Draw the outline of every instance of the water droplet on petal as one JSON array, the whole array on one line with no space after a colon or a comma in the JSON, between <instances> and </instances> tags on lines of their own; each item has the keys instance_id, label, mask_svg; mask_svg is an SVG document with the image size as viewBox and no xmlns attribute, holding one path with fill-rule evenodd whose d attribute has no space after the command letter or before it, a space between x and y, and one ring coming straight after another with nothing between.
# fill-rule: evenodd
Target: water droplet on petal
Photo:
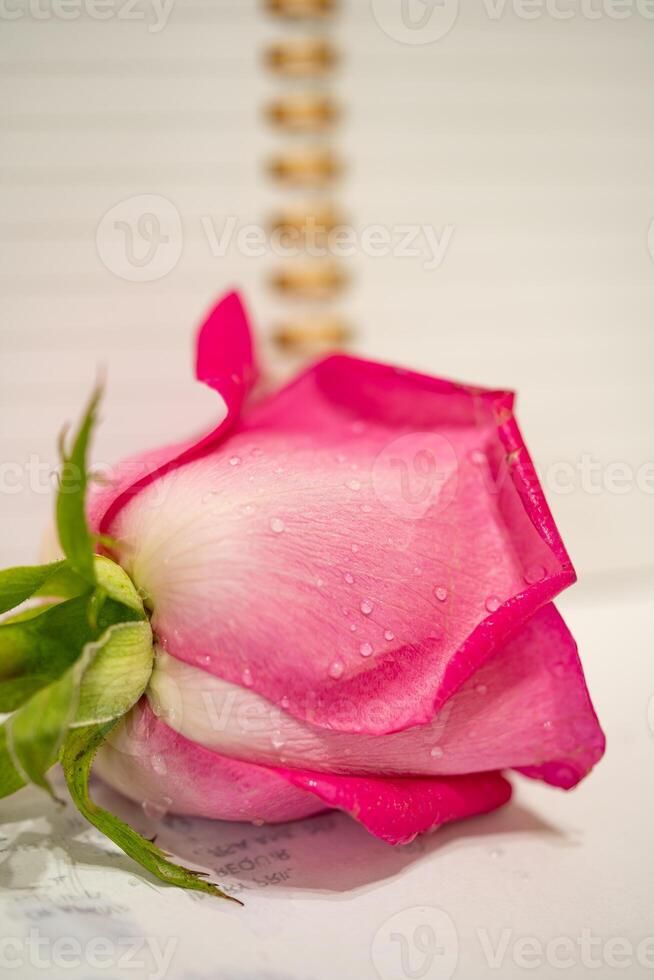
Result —
<instances>
[{"instance_id":1,"label":"water droplet on petal","mask_svg":"<svg viewBox=\"0 0 654 980\"><path fill-rule=\"evenodd\" d=\"M444 755L443 750L440 746L435 746L431 749L430 754L432 758L440 758Z\"/></svg>"},{"instance_id":2,"label":"water droplet on petal","mask_svg":"<svg viewBox=\"0 0 654 980\"><path fill-rule=\"evenodd\" d=\"M208 655L204 655L200 658L202 663L205 665L210 665L211 663L211 656L207 654Z\"/></svg>"},{"instance_id":3,"label":"water droplet on petal","mask_svg":"<svg viewBox=\"0 0 654 980\"><path fill-rule=\"evenodd\" d=\"M348 572L343 575L344 579L347 584L353 584L354 582L354 578L352 574Z\"/></svg>"},{"instance_id":4,"label":"water droplet on petal","mask_svg":"<svg viewBox=\"0 0 654 980\"><path fill-rule=\"evenodd\" d=\"M359 648L361 656L366 657L364 658L370 657L373 653L373 648L371 644L367 642L363 642Z\"/></svg>"},{"instance_id":5,"label":"water droplet on petal","mask_svg":"<svg viewBox=\"0 0 654 980\"><path fill-rule=\"evenodd\" d=\"M284 746L285 740L280 731L275 731L272 735L271 742L274 749L279 750Z\"/></svg>"},{"instance_id":6,"label":"water droplet on petal","mask_svg":"<svg viewBox=\"0 0 654 980\"><path fill-rule=\"evenodd\" d=\"M434 594L437 599L442 602L446 601L448 594L447 589L442 586L438 586L434 588Z\"/></svg>"},{"instance_id":7,"label":"water droplet on petal","mask_svg":"<svg viewBox=\"0 0 654 980\"><path fill-rule=\"evenodd\" d=\"M245 687L251 687L253 684L253 679L252 674L249 668L245 668L242 673L242 682Z\"/></svg>"},{"instance_id":8,"label":"water droplet on petal","mask_svg":"<svg viewBox=\"0 0 654 980\"><path fill-rule=\"evenodd\" d=\"M472 462L476 465L480 465L484 463L486 459L485 454L480 450L473 450L470 454L470 458Z\"/></svg>"},{"instance_id":9,"label":"water droplet on petal","mask_svg":"<svg viewBox=\"0 0 654 980\"><path fill-rule=\"evenodd\" d=\"M356 544L352 544L351 549L351 550L353 553L357 553L359 550L359 546Z\"/></svg>"},{"instance_id":10,"label":"water droplet on petal","mask_svg":"<svg viewBox=\"0 0 654 980\"><path fill-rule=\"evenodd\" d=\"M167 774L167 765L164 756L158 754L154 754L151 760L152 768L155 773L162 776Z\"/></svg>"},{"instance_id":11,"label":"water droplet on petal","mask_svg":"<svg viewBox=\"0 0 654 980\"><path fill-rule=\"evenodd\" d=\"M360 490L361 489L361 485L360 481L356 480L350 480L347 485L351 490L356 491Z\"/></svg>"},{"instance_id":12,"label":"water droplet on petal","mask_svg":"<svg viewBox=\"0 0 654 980\"><path fill-rule=\"evenodd\" d=\"M341 660L335 660L330 666L328 672L330 677L334 679L339 679L342 675L344 671L344 666Z\"/></svg>"},{"instance_id":13,"label":"water droplet on petal","mask_svg":"<svg viewBox=\"0 0 654 980\"><path fill-rule=\"evenodd\" d=\"M423 575L422 574L422 570L419 566L415 566L413 570L413 574L417 576Z\"/></svg>"},{"instance_id":14,"label":"water droplet on petal","mask_svg":"<svg viewBox=\"0 0 654 980\"><path fill-rule=\"evenodd\" d=\"M394 633L389 629L384 632L384 636L386 640L390 642L394 639Z\"/></svg>"},{"instance_id":15,"label":"water droplet on petal","mask_svg":"<svg viewBox=\"0 0 654 980\"><path fill-rule=\"evenodd\" d=\"M357 627L356 624L352 623L350 626L350 630L351 632L355 632L357 631Z\"/></svg>"},{"instance_id":16,"label":"water droplet on petal","mask_svg":"<svg viewBox=\"0 0 654 980\"><path fill-rule=\"evenodd\" d=\"M256 827L260 827L264 826L265 821L261 818L254 818L252 821L252 825Z\"/></svg>"},{"instance_id":17,"label":"water droplet on petal","mask_svg":"<svg viewBox=\"0 0 654 980\"><path fill-rule=\"evenodd\" d=\"M241 458L238 456L232 456L229 460L229 464L232 466L237 466L241 463Z\"/></svg>"},{"instance_id":18,"label":"water droplet on petal","mask_svg":"<svg viewBox=\"0 0 654 980\"><path fill-rule=\"evenodd\" d=\"M365 615L370 615L374 608L374 604L372 600L368 599L363 599L360 604L360 608L361 612Z\"/></svg>"},{"instance_id":19,"label":"water droplet on petal","mask_svg":"<svg viewBox=\"0 0 654 980\"><path fill-rule=\"evenodd\" d=\"M142 803L142 808L144 813L149 819L156 820L160 820L165 816L172 801L170 797L165 796L158 800L147 800Z\"/></svg>"},{"instance_id":20,"label":"water droplet on petal","mask_svg":"<svg viewBox=\"0 0 654 980\"><path fill-rule=\"evenodd\" d=\"M495 611L499 608L501 604L501 600L497 596L493 595L487 598L485 604L487 611L491 613Z\"/></svg>"},{"instance_id":21,"label":"water droplet on petal","mask_svg":"<svg viewBox=\"0 0 654 980\"><path fill-rule=\"evenodd\" d=\"M372 506L368 504L365 504L361 506L361 511L365 513L369 513L372 512Z\"/></svg>"},{"instance_id":22,"label":"water droplet on petal","mask_svg":"<svg viewBox=\"0 0 654 980\"><path fill-rule=\"evenodd\" d=\"M533 564L528 566L524 573L524 579L529 584L534 584L542 580L546 575L546 570L542 564Z\"/></svg>"},{"instance_id":23,"label":"water droplet on petal","mask_svg":"<svg viewBox=\"0 0 654 980\"><path fill-rule=\"evenodd\" d=\"M499 848L494 848L489 851L489 856L493 859L499 859L504 853L503 849Z\"/></svg>"},{"instance_id":24,"label":"water droplet on petal","mask_svg":"<svg viewBox=\"0 0 654 980\"><path fill-rule=\"evenodd\" d=\"M284 710L288 709L290 705L290 701L288 697L287 696L283 696L280 701L280 705Z\"/></svg>"},{"instance_id":25,"label":"water droplet on petal","mask_svg":"<svg viewBox=\"0 0 654 980\"><path fill-rule=\"evenodd\" d=\"M272 518L270 522L270 526L272 531L277 534L282 533L285 529L285 525L282 519L278 518Z\"/></svg>"},{"instance_id":26,"label":"water droplet on petal","mask_svg":"<svg viewBox=\"0 0 654 980\"><path fill-rule=\"evenodd\" d=\"M488 689L486 685L484 684L478 684L475 688L476 693L481 695L485 695L486 694Z\"/></svg>"}]
</instances>

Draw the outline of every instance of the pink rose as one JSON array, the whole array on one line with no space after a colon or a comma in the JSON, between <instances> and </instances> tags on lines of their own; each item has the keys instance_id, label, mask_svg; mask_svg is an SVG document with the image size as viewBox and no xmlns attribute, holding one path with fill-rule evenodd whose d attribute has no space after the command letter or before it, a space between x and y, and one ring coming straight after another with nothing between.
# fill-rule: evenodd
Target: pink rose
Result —
<instances>
[{"instance_id":1,"label":"pink rose","mask_svg":"<svg viewBox=\"0 0 654 980\"><path fill-rule=\"evenodd\" d=\"M332 806L346 811L378 837L399 844L447 821L491 810L507 802L512 789L502 772L510 769L570 790L603 755L604 739L587 692L574 641L551 600L576 579L514 417L512 394L461 385L342 355L327 357L271 396L247 400L256 375L250 332L239 298L231 294L214 309L198 335L197 378L220 393L227 409L219 426L199 440L158 450L121 464L115 482L97 491L91 502L91 524L120 541L117 555L150 607L158 660L146 695L97 757L102 777L130 797L180 813L232 820L276 821L302 817Z\"/></svg>"}]
</instances>

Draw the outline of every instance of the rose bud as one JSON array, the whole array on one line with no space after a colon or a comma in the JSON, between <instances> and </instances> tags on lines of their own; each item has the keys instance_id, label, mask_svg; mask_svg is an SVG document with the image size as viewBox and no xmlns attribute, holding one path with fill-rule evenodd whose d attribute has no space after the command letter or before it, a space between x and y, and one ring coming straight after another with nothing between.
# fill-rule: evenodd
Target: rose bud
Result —
<instances>
[{"instance_id":1,"label":"rose bud","mask_svg":"<svg viewBox=\"0 0 654 980\"><path fill-rule=\"evenodd\" d=\"M257 374L249 329L239 298L231 294L214 309L198 334L197 379L215 389L226 405L221 424L198 440L146 453L119 466L114 481L95 490L89 506L91 528L113 539L109 554L125 568L147 608L155 641L155 667L145 694L97 754L96 770L111 785L152 810L230 820L282 821L337 807L384 841L401 844L447 821L493 810L510 799L507 769L567 790L575 786L601 757L605 743L587 691L574 640L551 601L576 578L515 420L512 393L471 387L340 354L325 358L271 395L249 397Z\"/></svg>"}]
</instances>

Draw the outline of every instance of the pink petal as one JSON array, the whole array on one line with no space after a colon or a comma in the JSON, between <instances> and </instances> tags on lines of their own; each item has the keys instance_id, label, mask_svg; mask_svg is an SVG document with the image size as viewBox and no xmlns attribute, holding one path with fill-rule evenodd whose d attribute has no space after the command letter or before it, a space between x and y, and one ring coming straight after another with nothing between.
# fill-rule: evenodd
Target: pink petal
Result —
<instances>
[{"instance_id":1,"label":"pink petal","mask_svg":"<svg viewBox=\"0 0 654 980\"><path fill-rule=\"evenodd\" d=\"M278 822L305 817L326 809L325 805L309 793L292 785L273 770L228 758L195 745L172 730L155 717L145 702L140 702L111 735L97 755L94 769L104 781L134 801L174 813L225 820Z\"/></svg>"},{"instance_id":2,"label":"pink petal","mask_svg":"<svg viewBox=\"0 0 654 980\"><path fill-rule=\"evenodd\" d=\"M463 776L420 778L373 778L319 774L294 770L278 770L292 785L308 790L329 806L349 813L373 835L391 844L408 844L418 835L451 821L489 812L507 803L511 796L511 784L498 773L488 773Z\"/></svg>"},{"instance_id":3,"label":"pink petal","mask_svg":"<svg viewBox=\"0 0 654 980\"><path fill-rule=\"evenodd\" d=\"M102 526L126 543L122 559L136 582L151 598L154 628L169 653L235 684L244 684L311 724L346 732L388 733L425 723L534 612L574 580L574 572L558 534L512 414L512 396L449 383L340 355L322 362L273 397L253 407L227 438L212 444L196 459L194 447L130 501L116 500Z\"/></svg>"},{"instance_id":4,"label":"pink petal","mask_svg":"<svg viewBox=\"0 0 654 980\"><path fill-rule=\"evenodd\" d=\"M450 698L444 707L426 724L385 735L350 734L311 726L246 688L227 683L198 668L159 653L148 696L158 715L183 736L213 751L262 765L351 775L418 776L452 775L517 768L535 777L569 788L585 776L603 753L604 739L588 696L574 641L553 605L542 608Z\"/></svg>"},{"instance_id":5,"label":"pink petal","mask_svg":"<svg viewBox=\"0 0 654 980\"><path fill-rule=\"evenodd\" d=\"M196 379L218 392L226 407L226 414L215 428L195 442L172 445L131 459L122 469L118 478L112 485L96 493L90 501L90 520L103 534L107 531L116 515L132 497L159 477L199 455L224 436L238 418L243 403L257 376L251 335L245 310L238 294L230 293L215 306L199 330L196 354Z\"/></svg>"},{"instance_id":6,"label":"pink petal","mask_svg":"<svg viewBox=\"0 0 654 980\"><path fill-rule=\"evenodd\" d=\"M141 704L132 712L128 726L122 725L100 752L95 766L104 780L133 800L177 813L218 819L280 821L304 817L329 807L347 811L372 834L392 844L408 843L418 834L453 820L491 811L509 801L511 785L497 773L445 778L371 778L327 775L289 769L273 769L236 761L194 745L170 729Z\"/></svg>"}]
</instances>

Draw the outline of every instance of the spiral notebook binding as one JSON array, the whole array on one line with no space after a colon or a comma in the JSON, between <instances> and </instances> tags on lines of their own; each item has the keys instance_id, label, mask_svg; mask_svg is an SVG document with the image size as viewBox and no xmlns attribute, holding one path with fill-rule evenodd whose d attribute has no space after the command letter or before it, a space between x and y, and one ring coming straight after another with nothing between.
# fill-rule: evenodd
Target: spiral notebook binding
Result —
<instances>
[{"instance_id":1,"label":"spiral notebook binding","mask_svg":"<svg viewBox=\"0 0 654 980\"><path fill-rule=\"evenodd\" d=\"M262 51L265 68L284 85L263 107L264 118L275 134L287 141L266 160L266 173L281 193L289 195L288 204L281 203L267 221L268 234L280 248L276 264L268 276L268 286L281 303L289 305L289 313L272 326L272 338L279 348L290 354L305 355L347 344L353 333L349 321L333 308L352 279L348 268L330 254L330 233L347 222L342 209L334 199L346 166L335 145L335 137L344 109L329 86L340 60L340 53L329 35L339 4L334 0L265 0L263 7L277 21L281 34ZM291 21L302 24L300 37ZM306 199L297 201L298 193Z\"/></svg>"}]
</instances>

